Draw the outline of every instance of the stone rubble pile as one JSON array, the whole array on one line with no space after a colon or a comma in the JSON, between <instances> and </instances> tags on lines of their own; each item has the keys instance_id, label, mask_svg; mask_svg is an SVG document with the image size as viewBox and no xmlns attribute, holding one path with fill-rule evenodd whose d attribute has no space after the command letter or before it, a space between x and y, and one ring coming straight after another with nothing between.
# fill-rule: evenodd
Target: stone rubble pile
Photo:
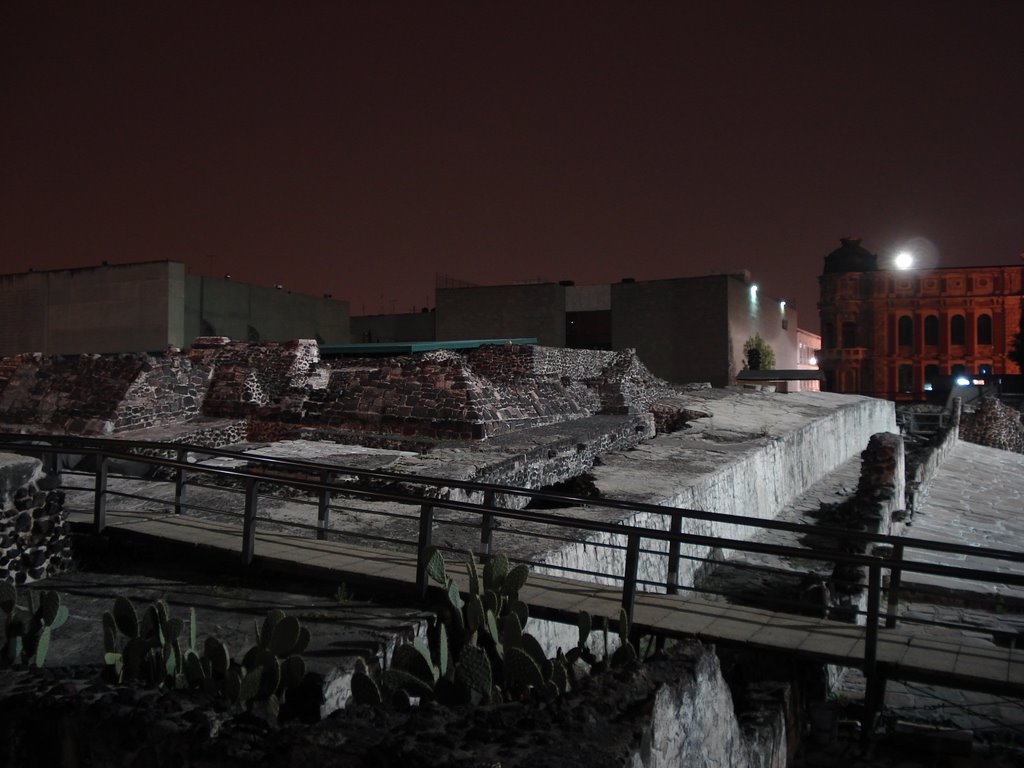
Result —
<instances>
[{"instance_id":1,"label":"stone rubble pile","mask_svg":"<svg viewBox=\"0 0 1024 768\"><path fill-rule=\"evenodd\" d=\"M1002 403L994 397L985 397L972 413L963 412L960 429L960 438L984 446L1020 453L1024 453L1024 425L1021 421L1021 412Z\"/></svg>"}]
</instances>

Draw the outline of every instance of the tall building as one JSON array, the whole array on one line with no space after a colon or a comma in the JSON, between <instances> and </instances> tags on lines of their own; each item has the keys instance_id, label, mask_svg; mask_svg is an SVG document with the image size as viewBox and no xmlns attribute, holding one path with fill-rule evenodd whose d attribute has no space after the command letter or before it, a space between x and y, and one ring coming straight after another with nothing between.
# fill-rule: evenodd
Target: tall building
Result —
<instances>
[{"instance_id":1,"label":"tall building","mask_svg":"<svg viewBox=\"0 0 1024 768\"><path fill-rule=\"evenodd\" d=\"M824 273L819 279L822 341L818 361L825 376L825 387L831 391L897 399L919 399L938 377L959 374L1019 374L1020 368L1007 357L1020 323L1023 265L960 267L897 268L882 261L863 247L859 237L842 238L840 247L825 257Z\"/></svg>"},{"instance_id":2,"label":"tall building","mask_svg":"<svg viewBox=\"0 0 1024 768\"><path fill-rule=\"evenodd\" d=\"M653 374L673 382L708 382L719 387L733 384L747 364L745 346L758 337L774 351L776 369L798 369L797 312L788 302L768 296L744 273L645 281L625 279L618 283L576 286L573 282L439 288L436 293L436 336L438 340L517 337L532 337L545 346L619 350L633 348Z\"/></svg>"},{"instance_id":3,"label":"tall building","mask_svg":"<svg viewBox=\"0 0 1024 768\"><path fill-rule=\"evenodd\" d=\"M315 338L328 344L349 342L348 302L231 280L188 274L184 263L164 260L0 275L0 357L23 353L64 354L163 351L167 346L186 347L199 335L218 335L246 341L285 341L298 338Z\"/></svg>"}]
</instances>

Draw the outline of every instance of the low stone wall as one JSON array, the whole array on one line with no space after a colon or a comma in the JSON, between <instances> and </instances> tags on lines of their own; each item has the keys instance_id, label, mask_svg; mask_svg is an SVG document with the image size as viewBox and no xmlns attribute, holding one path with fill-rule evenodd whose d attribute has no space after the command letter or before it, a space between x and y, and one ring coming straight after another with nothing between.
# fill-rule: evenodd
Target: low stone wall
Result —
<instances>
[{"instance_id":1,"label":"low stone wall","mask_svg":"<svg viewBox=\"0 0 1024 768\"><path fill-rule=\"evenodd\" d=\"M63 495L60 491L40 492L38 485L42 478L41 463L39 459L0 453L0 580L10 580L17 584L29 583L60 572L70 565L70 536Z\"/></svg>"},{"instance_id":2,"label":"low stone wall","mask_svg":"<svg viewBox=\"0 0 1024 768\"><path fill-rule=\"evenodd\" d=\"M902 534L905 524L919 507L928 486L946 457L955 446L959 438L962 415L962 406L960 398L955 398L951 424L939 433L932 442L909 453L907 457L906 508L907 516L893 533Z\"/></svg>"}]
</instances>

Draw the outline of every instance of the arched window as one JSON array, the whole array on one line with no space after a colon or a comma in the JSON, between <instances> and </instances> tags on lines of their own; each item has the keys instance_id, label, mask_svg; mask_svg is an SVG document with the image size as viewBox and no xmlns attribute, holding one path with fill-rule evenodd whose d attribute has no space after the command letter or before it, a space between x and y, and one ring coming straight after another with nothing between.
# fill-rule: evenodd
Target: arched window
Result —
<instances>
[{"instance_id":1,"label":"arched window","mask_svg":"<svg viewBox=\"0 0 1024 768\"><path fill-rule=\"evenodd\" d=\"M934 315L927 315L924 320L924 342L926 346L937 346L939 331L938 317Z\"/></svg>"},{"instance_id":2,"label":"arched window","mask_svg":"<svg viewBox=\"0 0 1024 768\"><path fill-rule=\"evenodd\" d=\"M992 320L990 315L986 314L978 315L977 322L977 343L980 345L992 345Z\"/></svg>"},{"instance_id":3,"label":"arched window","mask_svg":"<svg viewBox=\"0 0 1024 768\"><path fill-rule=\"evenodd\" d=\"M912 318L908 316L901 316L898 321L898 344L902 347L908 347L913 345L913 325Z\"/></svg>"},{"instance_id":4,"label":"arched window","mask_svg":"<svg viewBox=\"0 0 1024 768\"><path fill-rule=\"evenodd\" d=\"M950 343L953 345L965 345L965 320L963 315L955 315L951 317L950 326Z\"/></svg>"}]
</instances>

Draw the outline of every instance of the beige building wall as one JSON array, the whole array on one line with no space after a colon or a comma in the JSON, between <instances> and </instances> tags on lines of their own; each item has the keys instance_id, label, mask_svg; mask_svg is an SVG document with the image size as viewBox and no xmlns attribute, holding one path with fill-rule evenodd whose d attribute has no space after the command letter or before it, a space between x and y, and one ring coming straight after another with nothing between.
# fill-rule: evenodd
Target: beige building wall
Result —
<instances>
[{"instance_id":1,"label":"beige building wall","mask_svg":"<svg viewBox=\"0 0 1024 768\"><path fill-rule=\"evenodd\" d=\"M726 318L727 296L725 278L718 276L621 283L611 285L612 349L635 348L640 359L655 375L676 383L709 382L715 387L729 384L729 336Z\"/></svg>"},{"instance_id":2,"label":"beige building wall","mask_svg":"<svg viewBox=\"0 0 1024 768\"><path fill-rule=\"evenodd\" d=\"M184 279L184 264L163 261L37 272L0 276L0 356L34 351L49 354L111 353L161 350L181 337L180 313L172 305L172 286L180 287Z\"/></svg>"},{"instance_id":3,"label":"beige building wall","mask_svg":"<svg viewBox=\"0 0 1024 768\"><path fill-rule=\"evenodd\" d=\"M558 283L538 284L436 289L436 340L455 340L535 337L542 346L565 346L566 287Z\"/></svg>"},{"instance_id":4,"label":"beige building wall","mask_svg":"<svg viewBox=\"0 0 1024 768\"><path fill-rule=\"evenodd\" d=\"M317 339L324 344L341 344L350 342L348 302L341 300L289 292L285 290L199 275L189 275L187 279L185 308L187 344L199 335L217 335L243 341L286 341L300 338Z\"/></svg>"},{"instance_id":5,"label":"beige building wall","mask_svg":"<svg viewBox=\"0 0 1024 768\"><path fill-rule=\"evenodd\" d=\"M776 298L765 295L761 290L751 291L753 284L737 276L723 276L728 287L729 300L728 304L729 348L729 377L731 381L744 367L743 349L746 342L757 334L771 347L775 354L775 370L789 370L798 368L797 319L796 311Z\"/></svg>"},{"instance_id":6,"label":"beige building wall","mask_svg":"<svg viewBox=\"0 0 1024 768\"><path fill-rule=\"evenodd\" d=\"M431 310L425 312L405 313L386 315L368 315L351 317L351 343L379 343L412 341L432 341L436 340L435 327L436 312Z\"/></svg>"}]
</instances>

